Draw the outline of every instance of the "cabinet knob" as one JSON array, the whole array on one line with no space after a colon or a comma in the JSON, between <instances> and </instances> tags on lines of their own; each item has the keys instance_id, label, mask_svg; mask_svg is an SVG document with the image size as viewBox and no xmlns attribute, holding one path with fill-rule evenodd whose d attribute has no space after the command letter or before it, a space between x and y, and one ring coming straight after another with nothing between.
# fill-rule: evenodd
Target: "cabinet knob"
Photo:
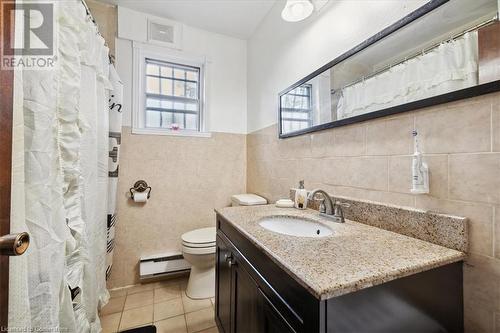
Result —
<instances>
[{"instance_id":1,"label":"cabinet knob","mask_svg":"<svg viewBox=\"0 0 500 333\"><path fill-rule=\"evenodd\" d=\"M225 260L228 265L228 267L233 267L231 266L235 265L235 261L233 256L232 253L228 253L226 254L225 255Z\"/></svg>"}]
</instances>

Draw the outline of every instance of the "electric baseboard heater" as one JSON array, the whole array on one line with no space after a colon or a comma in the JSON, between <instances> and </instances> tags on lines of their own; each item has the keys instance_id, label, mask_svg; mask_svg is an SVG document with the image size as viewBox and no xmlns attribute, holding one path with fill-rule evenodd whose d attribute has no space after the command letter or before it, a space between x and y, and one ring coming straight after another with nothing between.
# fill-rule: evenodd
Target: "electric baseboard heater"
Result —
<instances>
[{"instance_id":1,"label":"electric baseboard heater","mask_svg":"<svg viewBox=\"0 0 500 333\"><path fill-rule=\"evenodd\" d=\"M167 254L163 254L145 257L141 257L140 262L140 280L143 280L160 277L164 276L175 275L182 273L189 272L191 267L191 266L183 257L181 253L171 253Z\"/></svg>"}]
</instances>

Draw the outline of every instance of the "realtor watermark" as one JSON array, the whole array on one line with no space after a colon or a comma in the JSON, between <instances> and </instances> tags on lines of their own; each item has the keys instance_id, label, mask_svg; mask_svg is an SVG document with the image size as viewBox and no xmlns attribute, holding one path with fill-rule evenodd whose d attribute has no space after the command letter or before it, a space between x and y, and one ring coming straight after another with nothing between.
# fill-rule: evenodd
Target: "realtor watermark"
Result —
<instances>
[{"instance_id":1,"label":"realtor watermark","mask_svg":"<svg viewBox=\"0 0 500 333\"><path fill-rule=\"evenodd\" d=\"M56 23L54 7L54 1L48 0L18 0L15 2L3 2L0 11L0 15L3 33L1 37L0 64L0 69L15 69L17 68L39 70L49 70L55 68L56 62L57 41L56 36Z\"/></svg>"}]
</instances>

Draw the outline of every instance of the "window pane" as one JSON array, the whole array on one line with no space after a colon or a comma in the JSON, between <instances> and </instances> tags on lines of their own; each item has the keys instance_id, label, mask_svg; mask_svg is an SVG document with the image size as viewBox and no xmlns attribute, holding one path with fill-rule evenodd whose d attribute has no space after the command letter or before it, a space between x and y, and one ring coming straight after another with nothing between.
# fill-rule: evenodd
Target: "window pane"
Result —
<instances>
[{"instance_id":1,"label":"window pane","mask_svg":"<svg viewBox=\"0 0 500 333\"><path fill-rule=\"evenodd\" d=\"M198 130L198 123L197 116L192 114L186 114L186 129L193 130Z\"/></svg>"},{"instance_id":2,"label":"window pane","mask_svg":"<svg viewBox=\"0 0 500 333\"><path fill-rule=\"evenodd\" d=\"M174 84L174 96L183 97L185 97L185 82L181 81L175 81Z\"/></svg>"},{"instance_id":3,"label":"window pane","mask_svg":"<svg viewBox=\"0 0 500 333\"><path fill-rule=\"evenodd\" d=\"M170 128L172 123L172 118L173 114L170 112L162 112L162 127L165 128Z\"/></svg>"},{"instance_id":4,"label":"window pane","mask_svg":"<svg viewBox=\"0 0 500 333\"><path fill-rule=\"evenodd\" d=\"M147 99L146 103L147 107L153 107L157 108L160 107L160 100L151 98L147 98Z\"/></svg>"},{"instance_id":5,"label":"window pane","mask_svg":"<svg viewBox=\"0 0 500 333\"><path fill-rule=\"evenodd\" d=\"M184 102L174 102L174 109L179 110L185 110L186 106L186 103Z\"/></svg>"},{"instance_id":6,"label":"window pane","mask_svg":"<svg viewBox=\"0 0 500 333\"><path fill-rule=\"evenodd\" d=\"M164 77L172 77L172 72L173 68L172 67L162 66L161 69L161 76Z\"/></svg>"},{"instance_id":7,"label":"window pane","mask_svg":"<svg viewBox=\"0 0 500 333\"><path fill-rule=\"evenodd\" d=\"M160 127L160 112L156 111L147 111L146 114L146 127L154 128L155 127Z\"/></svg>"},{"instance_id":8,"label":"window pane","mask_svg":"<svg viewBox=\"0 0 500 333\"><path fill-rule=\"evenodd\" d=\"M185 70L177 68L174 68L174 77L177 78L181 79L185 79Z\"/></svg>"},{"instance_id":9,"label":"window pane","mask_svg":"<svg viewBox=\"0 0 500 333\"><path fill-rule=\"evenodd\" d=\"M174 113L174 122L178 124L179 128L184 128L184 115L180 113L176 113L175 115Z\"/></svg>"},{"instance_id":10,"label":"window pane","mask_svg":"<svg viewBox=\"0 0 500 333\"><path fill-rule=\"evenodd\" d=\"M161 108L170 109L174 108L173 107L173 102L168 100L162 100L161 103Z\"/></svg>"},{"instance_id":11,"label":"window pane","mask_svg":"<svg viewBox=\"0 0 500 333\"><path fill-rule=\"evenodd\" d=\"M159 89L159 79L152 77L147 77L147 85L146 89L147 93L158 94L159 94L160 90Z\"/></svg>"},{"instance_id":12,"label":"window pane","mask_svg":"<svg viewBox=\"0 0 500 333\"><path fill-rule=\"evenodd\" d=\"M197 98L197 83L187 82L186 85L186 97L194 99Z\"/></svg>"},{"instance_id":13,"label":"window pane","mask_svg":"<svg viewBox=\"0 0 500 333\"><path fill-rule=\"evenodd\" d=\"M147 64L146 67L146 73L149 75L154 75L158 76L159 74L159 66L157 65L151 64Z\"/></svg>"},{"instance_id":14,"label":"window pane","mask_svg":"<svg viewBox=\"0 0 500 333\"><path fill-rule=\"evenodd\" d=\"M188 71L186 72L187 74L187 79L193 81L198 81L198 72L192 71Z\"/></svg>"},{"instance_id":15,"label":"window pane","mask_svg":"<svg viewBox=\"0 0 500 333\"><path fill-rule=\"evenodd\" d=\"M151 108L146 111L146 127L171 128L173 123L178 124L180 129L199 130L199 122L200 116L198 113L201 107L200 94L200 69L195 67L156 60L148 60L146 63L146 108ZM185 113L185 111L192 112L194 113Z\"/></svg>"},{"instance_id":16,"label":"window pane","mask_svg":"<svg viewBox=\"0 0 500 333\"><path fill-rule=\"evenodd\" d=\"M170 79L161 79L161 94L164 95L172 95L172 80Z\"/></svg>"},{"instance_id":17,"label":"window pane","mask_svg":"<svg viewBox=\"0 0 500 333\"><path fill-rule=\"evenodd\" d=\"M185 105L185 109L188 110L193 111L197 111L198 109L198 104L196 103L186 103Z\"/></svg>"}]
</instances>

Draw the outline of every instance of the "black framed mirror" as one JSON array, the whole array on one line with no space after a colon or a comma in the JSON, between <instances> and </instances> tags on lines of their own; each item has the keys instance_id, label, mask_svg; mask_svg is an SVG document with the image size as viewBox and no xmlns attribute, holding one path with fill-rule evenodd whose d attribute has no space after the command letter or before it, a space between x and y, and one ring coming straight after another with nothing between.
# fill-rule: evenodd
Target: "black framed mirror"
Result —
<instances>
[{"instance_id":1,"label":"black framed mirror","mask_svg":"<svg viewBox=\"0 0 500 333\"><path fill-rule=\"evenodd\" d=\"M500 90L500 23L498 19L498 0L432 0L416 10L279 93L279 138L285 138L408 111L461 99L468 98Z\"/></svg>"}]
</instances>

